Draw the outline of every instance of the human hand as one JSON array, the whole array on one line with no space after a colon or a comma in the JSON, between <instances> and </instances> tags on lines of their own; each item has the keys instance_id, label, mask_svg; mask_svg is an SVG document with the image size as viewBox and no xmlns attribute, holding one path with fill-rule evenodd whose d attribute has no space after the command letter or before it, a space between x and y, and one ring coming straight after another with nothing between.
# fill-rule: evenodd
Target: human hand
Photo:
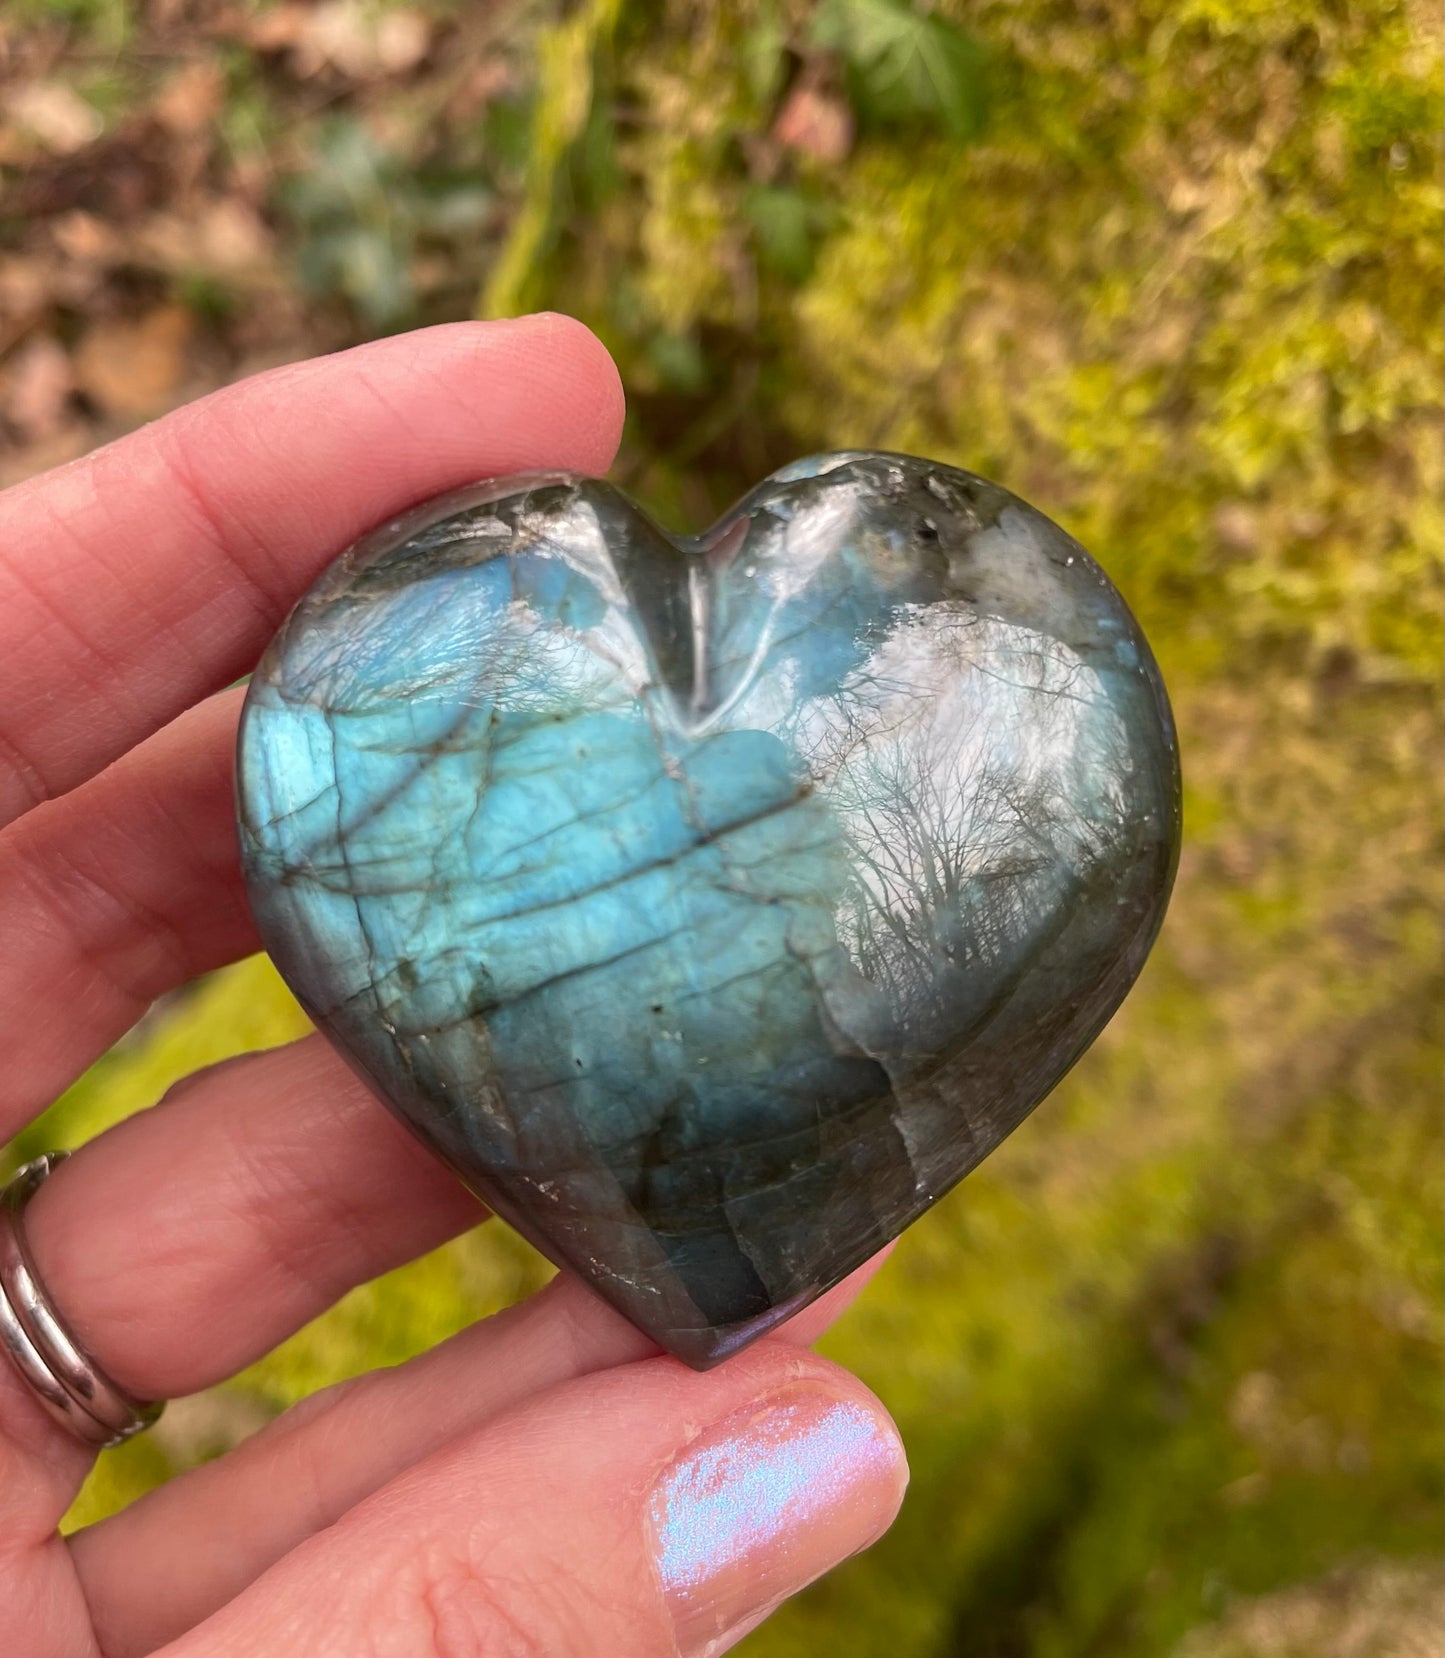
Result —
<instances>
[{"instance_id":1,"label":"human hand","mask_svg":"<svg viewBox=\"0 0 1445 1658\"><path fill-rule=\"evenodd\" d=\"M68 1540L56 1534L93 1454L45 1413L17 1370L0 1357L0 1583L7 1658L202 1658L454 1658L463 1653L619 1658L722 1652L791 1592L875 1538L894 1516L906 1473L889 1419L857 1380L805 1350L869 1273L867 1267L781 1330L711 1374L691 1374L568 1278L408 1364L326 1390L233 1451ZM542 468L605 469L619 434L622 396L610 360L579 324L548 317L428 330L247 380L0 498L0 1004L8 1015L0 1142L19 1131L167 989L257 948L238 869L230 798L235 689L292 602L343 544L413 502L481 476ZM479 1221L476 1204L315 1038L193 1076L156 1108L98 1137L43 1184L24 1213L25 1232L49 1299L101 1370L139 1398L183 1395L232 1375L351 1288Z\"/></svg>"}]
</instances>

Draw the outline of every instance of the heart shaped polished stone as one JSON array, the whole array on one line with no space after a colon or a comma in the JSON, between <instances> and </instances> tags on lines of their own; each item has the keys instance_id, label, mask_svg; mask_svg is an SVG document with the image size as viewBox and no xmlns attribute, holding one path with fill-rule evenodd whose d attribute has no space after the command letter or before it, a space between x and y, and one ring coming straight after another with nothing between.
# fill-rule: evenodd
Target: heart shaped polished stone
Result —
<instances>
[{"instance_id":1,"label":"heart shaped polished stone","mask_svg":"<svg viewBox=\"0 0 1445 1658\"><path fill-rule=\"evenodd\" d=\"M1162 918L1177 856L1180 785L1171 716L1157 668L1134 620L1099 566L1057 526L1007 491L970 474L906 456L847 451L777 471L701 538L672 538L609 484L557 473L486 482L423 505L347 551L296 608L259 666L245 704L239 758L240 835L253 906L270 954L309 1013L390 1106L492 1207L661 1344L697 1367L715 1362L801 1307L900 1232L1011 1132L1095 1038L1134 980Z\"/></svg>"}]
</instances>

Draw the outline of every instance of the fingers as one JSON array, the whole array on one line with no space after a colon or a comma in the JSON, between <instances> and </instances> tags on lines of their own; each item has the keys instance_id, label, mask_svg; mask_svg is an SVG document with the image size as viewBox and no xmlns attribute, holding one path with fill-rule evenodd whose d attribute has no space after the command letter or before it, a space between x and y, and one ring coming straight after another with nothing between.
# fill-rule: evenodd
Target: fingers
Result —
<instances>
[{"instance_id":1,"label":"fingers","mask_svg":"<svg viewBox=\"0 0 1445 1658\"><path fill-rule=\"evenodd\" d=\"M27 814L0 835L0 931L7 944L0 958L0 1007L24 1012L7 1030L4 1086L0 1093L0 1141L14 1134L125 1032L158 996L195 975L260 948L246 902L238 860L233 801L233 752L241 691L208 698L80 788Z\"/></svg>"},{"instance_id":2,"label":"fingers","mask_svg":"<svg viewBox=\"0 0 1445 1658\"><path fill-rule=\"evenodd\" d=\"M289 606L329 558L363 531L422 498L482 476L552 466L599 472L609 463L621 424L621 392L614 367L592 334L567 318L537 317L514 322L459 324L403 335L256 377L189 406L73 464L19 486L0 497L0 824L81 781L190 704L246 672Z\"/></svg>"},{"instance_id":3,"label":"fingers","mask_svg":"<svg viewBox=\"0 0 1445 1658\"><path fill-rule=\"evenodd\" d=\"M229 1062L192 1078L156 1109L128 1120L82 1148L44 1184L26 1211L26 1231L39 1276L79 1340L117 1383L140 1398L167 1398L193 1391L235 1372L323 1310L348 1289L435 1246L479 1219L481 1210L450 1175L401 1128L317 1037L290 1047ZM0 1367L0 1421L39 1450L51 1441L38 1407L5 1364ZM41 1536L56 1524L69 1492L34 1479L32 1510L11 1520Z\"/></svg>"},{"instance_id":4,"label":"fingers","mask_svg":"<svg viewBox=\"0 0 1445 1658\"><path fill-rule=\"evenodd\" d=\"M357 1379L315 1396L227 1455L169 1483L108 1521L80 1533L71 1540L78 1570L108 1658L138 1658L212 1613L305 1538L324 1529L403 1470L506 1410L569 1379L642 1358L656 1351L645 1337L573 1279L563 1277L519 1306L474 1326L407 1364ZM778 1330L778 1338L800 1346L812 1342L843 1312L881 1263L881 1255Z\"/></svg>"},{"instance_id":5,"label":"fingers","mask_svg":"<svg viewBox=\"0 0 1445 1658\"><path fill-rule=\"evenodd\" d=\"M119 1384L141 1397L171 1398L226 1377L261 1355L353 1287L443 1242L483 1217L479 1204L386 1111L319 1036L277 1050L234 1060L191 1078L157 1109L131 1118L84 1147L46 1183L26 1214L32 1249L44 1280L90 1350Z\"/></svg>"},{"instance_id":6,"label":"fingers","mask_svg":"<svg viewBox=\"0 0 1445 1658\"><path fill-rule=\"evenodd\" d=\"M650 1359L569 1382L505 1413L413 1468L293 1551L226 1607L164 1651L170 1658L269 1658L282 1650L329 1658L384 1652L391 1658L439 1658L461 1652L546 1653L549 1658L670 1658L722 1652L778 1602L881 1534L896 1513L907 1475L901 1445L881 1406L860 1383L832 1365L771 1338L711 1373L695 1375L669 1359Z\"/></svg>"}]
</instances>

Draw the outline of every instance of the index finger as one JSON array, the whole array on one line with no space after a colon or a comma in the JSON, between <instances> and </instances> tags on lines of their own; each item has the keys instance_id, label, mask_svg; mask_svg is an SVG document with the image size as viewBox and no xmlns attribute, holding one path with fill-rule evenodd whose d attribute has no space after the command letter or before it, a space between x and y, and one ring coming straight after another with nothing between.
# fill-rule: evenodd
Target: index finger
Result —
<instances>
[{"instance_id":1,"label":"index finger","mask_svg":"<svg viewBox=\"0 0 1445 1658\"><path fill-rule=\"evenodd\" d=\"M565 317L545 315L512 321L444 325L271 371L204 398L87 457L0 494L0 825L84 780L189 705L247 671L291 604L330 558L364 530L434 493L489 475L558 468L597 472L609 465L621 427L622 390L607 351L585 327Z\"/></svg>"}]
</instances>

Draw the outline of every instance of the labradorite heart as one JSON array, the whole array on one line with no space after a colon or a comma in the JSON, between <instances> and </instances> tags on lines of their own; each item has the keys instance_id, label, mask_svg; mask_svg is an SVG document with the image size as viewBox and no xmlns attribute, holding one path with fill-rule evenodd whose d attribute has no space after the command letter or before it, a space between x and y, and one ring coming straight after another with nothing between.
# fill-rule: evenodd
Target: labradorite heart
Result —
<instances>
[{"instance_id":1,"label":"labradorite heart","mask_svg":"<svg viewBox=\"0 0 1445 1658\"><path fill-rule=\"evenodd\" d=\"M1167 698L1148 647L1115 588L1078 544L1022 500L976 476L910 457L856 451L811 458L775 473L701 538L669 537L610 485L560 473L518 477L455 492L383 527L341 557L297 607L257 669L243 715L239 767L240 836L253 904L267 947L306 1009L390 1106L498 1212L659 1342L696 1367L716 1362L809 1301L901 1231L1012 1131L1097 1035L1137 975L1166 907L1179 837L1178 764Z\"/></svg>"}]
</instances>

